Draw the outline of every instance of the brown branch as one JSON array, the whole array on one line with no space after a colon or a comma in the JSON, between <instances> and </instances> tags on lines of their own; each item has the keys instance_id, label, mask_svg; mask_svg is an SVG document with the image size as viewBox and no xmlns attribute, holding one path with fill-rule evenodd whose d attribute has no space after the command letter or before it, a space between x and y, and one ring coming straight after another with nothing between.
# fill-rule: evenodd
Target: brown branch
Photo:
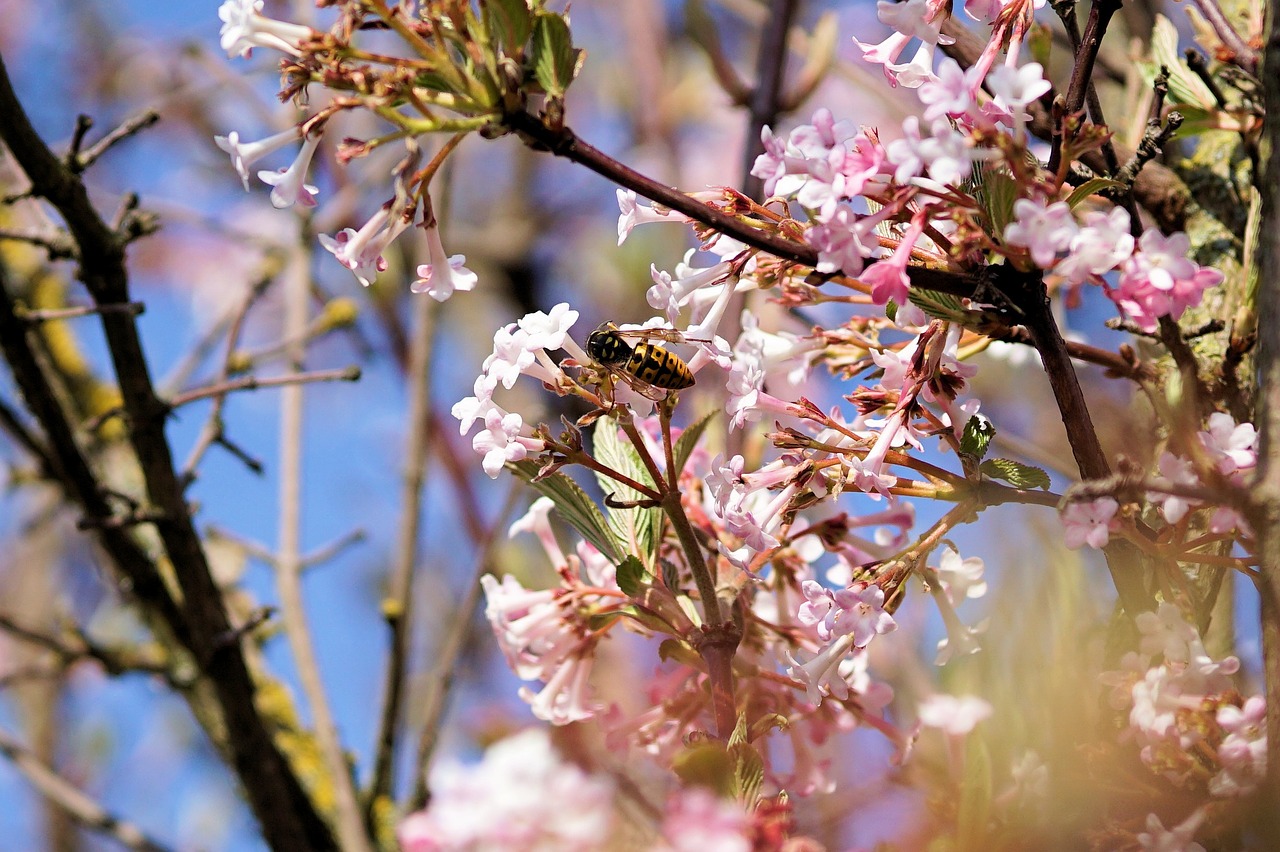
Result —
<instances>
[{"instance_id":1,"label":"brown branch","mask_svg":"<svg viewBox=\"0 0 1280 852\"><path fill-rule=\"evenodd\" d=\"M225 723L230 759L269 846L276 849L335 849L333 836L274 740L255 704L256 686L238 645L218 646L214 640L231 629L223 600L189 515L164 428L169 406L156 395L134 318L112 313L100 317L130 427L128 435L145 483L149 503L167 517L155 526L183 593L180 618L171 609L164 614L175 634L190 650L216 693ZM124 255L126 239L111 229L94 210L83 182L42 142L13 91L5 66L0 60L0 136L31 183L31 193L48 201L57 209L79 249L79 275L97 304L116 304L130 301ZM106 518L105 503L87 466L76 474L84 477L83 496L93 502L91 514ZM69 440L70 432L59 410L48 419L60 420ZM99 534L128 540L124 533L102 530ZM155 567L143 557L148 575L155 573ZM12 317L12 304L0 313ZM0 334L7 344L10 334Z\"/></svg>"},{"instance_id":2,"label":"brown branch","mask_svg":"<svg viewBox=\"0 0 1280 852\"><path fill-rule=\"evenodd\" d=\"M130 302L121 304L109 304L71 307L58 309L27 309L19 306L16 311L19 318L33 324L99 315L104 313L119 312L135 317L145 312L145 302Z\"/></svg>"},{"instance_id":3,"label":"brown branch","mask_svg":"<svg viewBox=\"0 0 1280 852\"><path fill-rule=\"evenodd\" d=\"M1047 291L1040 274L1018 272L1007 267L997 267L993 271L1005 280L996 282L998 287L1022 312L1026 326L1039 353L1065 429L1066 435L1081 476L1086 479L1101 479L1110 475L1111 468L1100 442L1064 340L1053 316ZM1144 587L1141 561L1133 545L1117 537L1103 551L1122 606L1130 618L1142 612L1154 609L1154 603Z\"/></svg>"},{"instance_id":4,"label":"brown branch","mask_svg":"<svg viewBox=\"0 0 1280 852\"><path fill-rule=\"evenodd\" d=\"M819 259L816 250L804 243L785 238L756 227L746 220L725 213L673 188L660 183L642 174L584 142L568 127L553 130L532 114L518 112L505 115L504 123L535 149L545 150L584 166L609 180L642 196L679 212L691 219L781 259L808 267L815 267ZM979 283L975 276L931 267L910 266L906 271L913 286L965 297L972 296Z\"/></svg>"},{"instance_id":5,"label":"brown branch","mask_svg":"<svg viewBox=\"0 0 1280 852\"><path fill-rule=\"evenodd\" d=\"M1258 72L1259 57L1257 52L1249 46L1227 19L1221 8L1216 0L1195 0L1196 5L1223 44L1233 54L1227 59L1254 77Z\"/></svg>"},{"instance_id":6,"label":"brown branch","mask_svg":"<svg viewBox=\"0 0 1280 852\"><path fill-rule=\"evenodd\" d=\"M780 109L780 99L787 56L787 39L798 4L797 0L772 0L768 20L762 32L756 66L756 79L750 100L750 114L747 130L741 185L745 194L758 201L763 201L763 179L750 175L757 156L763 152L762 128L776 124ZM737 314L730 310L729 316Z\"/></svg>"}]
</instances>

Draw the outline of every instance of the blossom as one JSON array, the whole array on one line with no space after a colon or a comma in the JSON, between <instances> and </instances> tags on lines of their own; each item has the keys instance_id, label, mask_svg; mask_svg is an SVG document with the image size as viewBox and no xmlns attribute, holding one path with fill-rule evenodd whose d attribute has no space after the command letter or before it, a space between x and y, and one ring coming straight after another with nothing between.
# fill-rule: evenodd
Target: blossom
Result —
<instances>
[{"instance_id":1,"label":"blossom","mask_svg":"<svg viewBox=\"0 0 1280 852\"><path fill-rule=\"evenodd\" d=\"M1237 424L1230 414L1215 412L1208 417L1208 429L1197 434L1201 445L1210 455L1218 472L1227 477L1239 477L1255 468L1257 461L1257 433L1253 424L1246 422Z\"/></svg>"},{"instance_id":2,"label":"blossom","mask_svg":"<svg viewBox=\"0 0 1280 852\"><path fill-rule=\"evenodd\" d=\"M661 212L652 207L638 204L636 193L631 190L617 189L616 196L621 213L618 222L618 246L622 245L632 230L636 225L658 222L679 221L681 217L674 211L669 210Z\"/></svg>"},{"instance_id":3,"label":"blossom","mask_svg":"<svg viewBox=\"0 0 1280 852\"><path fill-rule=\"evenodd\" d=\"M1097 549L1102 549L1108 544L1110 532L1115 524L1114 517L1119 508L1118 502L1112 497L1104 497L1088 502L1072 502L1059 514L1064 527L1064 542L1069 549L1077 549L1085 544Z\"/></svg>"},{"instance_id":4,"label":"blossom","mask_svg":"<svg viewBox=\"0 0 1280 852\"><path fill-rule=\"evenodd\" d=\"M319 134L307 136L298 154L289 167L275 171L267 170L259 171L257 176L265 183L273 187L270 197L273 206L282 209L297 204L307 208L316 206L315 194L319 191L316 187L305 183L306 174L321 138Z\"/></svg>"},{"instance_id":5,"label":"blossom","mask_svg":"<svg viewBox=\"0 0 1280 852\"><path fill-rule=\"evenodd\" d=\"M451 410L452 415L460 421L460 434L465 435L469 433L477 419L483 419L485 412L494 406L492 399L492 394L496 388L496 380L485 373L478 377L473 386L474 396L464 398L455 404Z\"/></svg>"},{"instance_id":6,"label":"blossom","mask_svg":"<svg viewBox=\"0 0 1280 852\"><path fill-rule=\"evenodd\" d=\"M750 816L737 801L721 798L705 787L695 786L684 789L669 799L663 817L661 835L666 844L659 848L673 852L748 852L752 849Z\"/></svg>"},{"instance_id":7,"label":"blossom","mask_svg":"<svg viewBox=\"0 0 1280 852\"><path fill-rule=\"evenodd\" d=\"M302 134L299 126L295 126L255 142L241 142L239 132L232 130L225 136L215 136L214 141L219 148L230 155L234 167L241 178L245 190L249 190L249 167L259 160L299 139Z\"/></svg>"},{"instance_id":8,"label":"blossom","mask_svg":"<svg viewBox=\"0 0 1280 852\"><path fill-rule=\"evenodd\" d=\"M924 726L938 728L951 737L963 737L970 733L978 723L989 717L993 711L992 705L983 699L972 695L958 696L943 694L933 694L926 699L918 706L918 717Z\"/></svg>"},{"instance_id":9,"label":"blossom","mask_svg":"<svg viewBox=\"0 0 1280 852\"><path fill-rule=\"evenodd\" d=\"M226 0L219 8L218 14L223 23L220 32L220 45L230 57L248 57L253 47L260 46L279 50L295 57L300 55L299 43L313 36L311 28L302 25L279 21L259 15L264 5L264 0Z\"/></svg>"},{"instance_id":10,"label":"blossom","mask_svg":"<svg viewBox=\"0 0 1280 852\"><path fill-rule=\"evenodd\" d=\"M404 852L446 852L450 850L529 850L533 852L589 852L600 848L601 838L609 836L612 813L613 784L605 777L589 775L556 754L544 729L530 729L492 745L477 765L443 763L431 772L432 803L424 810L411 815L401 822L396 832Z\"/></svg>"},{"instance_id":11,"label":"blossom","mask_svg":"<svg viewBox=\"0 0 1280 852\"><path fill-rule=\"evenodd\" d=\"M827 589L815 581L807 580L801 584L806 600L799 608L797 619L800 623L816 627L818 637L824 641L843 635L852 635L854 647L865 647L875 635L890 633L898 627L892 616L883 608L884 592L880 587L864 582L858 582L847 588L835 591Z\"/></svg>"},{"instance_id":12,"label":"blossom","mask_svg":"<svg viewBox=\"0 0 1280 852\"><path fill-rule=\"evenodd\" d=\"M1108 212L1092 211L1085 214L1083 225L1070 241L1067 255L1054 267L1053 272L1066 278L1068 282L1075 284L1081 283L1093 276L1099 276L1115 268L1131 256L1135 242L1130 230L1130 216L1124 208L1117 207Z\"/></svg>"},{"instance_id":13,"label":"blossom","mask_svg":"<svg viewBox=\"0 0 1280 852\"><path fill-rule=\"evenodd\" d=\"M1121 265L1121 273L1114 287L1108 287L1107 294L1126 315L1145 331L1154 331L1159 317L1166 316L1176 321L1187 308L1199 305L1205 290L1222 282L1223 276L1220 271L1201 267L1187 257L1190 246L1189 237L1181 231L1166 236L1154 230L1148 230L1139 238L1137 250Z\"/></svg>"},{"instance_id":14,"label":"blossom","mask_svg":"<svg viewBox=\"0 0 1280 852\"><path fill-rule=\"evenodd\" d=\"M922 84L917 91L917 96L926 107L923 117L928 121L946 117L959 117L967 113L974 104L975 92L981 81L975 79L976 75L967 72L953 59L947 56L939 65L936 75L933 79Z\"/></svg>"},{"instance_id":15,"label":"blossom","mask_svg":"<svg viewBox=\"0 0 1280 852\"><path fill-rule=\"evenodd\" d=\"M1147 831L1138 833L1136 837L1140 848L1152 852L1205 852L1205 848L1200 844L1193 841L1194 834L1205 817L1204 808L1197 810L1182 823L1172 829L1165 829L1159 817L1153 813L1148 815L1146 823Z\"/></svg>"},{"instance_id":16,"label":"blossom","mask_svg":"<svg viewBox=\"0 0 1280 852\"><path fill-rule=\"evenodd\" d=\"M1018 111L1050 90L1051 85L1043 76L1043 65L1033 62L1020 67L1004 65L992 69L985 79L985 83L999 103L1013 111Z\"/></svg>"},{"instance_id":17,"label":"blossom","mask_svg":"<svg viewBox=\"0 0 1280 852\"><path fill-rule=\"evenodd\" d=\"M524 421L519 413L507 412L495 405L484 412L483 418L485 429L473 436L472 448L483 456L482 468L494 480L507 462L518 461L526 457L532 443L540 448L541 442L530 439L521 439L520 433Z\"/></svg>"},{"instance_id":18,"label":"blossom","mask_svg":"<svg viewBox=\"0 0 1280 852\"><path fill-rule=\"evenodd\" d=\"M883 217L874 215L860 219L848 206L841 206L828 221L816 225L805 232L805 240L818 252L818 262L815 267L818 272L825 273L841 272L847 275L856 276L862 271L864 259L872 256L878 247L874 232L874 225Z\"/></svg>"},{"instance_id":19,"label":"blossom","mask_svg":"<svg viewBox=\"0 0 1280 852\"><path fill-rule=\"evenodd\" d=\"M347 227L332 237L321 233L318 238L322 246L333 254L340 263L352 271L363 286L369 286L379 273L387 268L387 263L383 255L386 247L408 227L408 222L403 215L392 216L391 203L383 205L358 231Z\"/></svg>"},{"instance_id":20,"label":"blossom","mask_svg":"<svg viewBox=\"0 0 1280 852\"><path fill-rule=\"evenodd\" d=\"M429 263L417 266L418 278L411 285L411 293L426 293L440 303L449 299L455 291L472 291L478 280L478 275L465 267L465 256L461 254L446 255L437 226L431 226L426 228Z\"/></svg>"},{"instance_id":21,"label":"blossom","mask_svg":"<svg viewBox=\"0 0 1280 852\"><path fill-rule=\"evenodd\" d=\"M1079 229L1066 202L1059 201L1046 206L1043 201L1020 199L1014 203L1015 220L1005 226L1004 241L1010 245L1026 247L1034 263L1041 268L1048 269L1053 265L1058 252L1067 250Z\"/></svg>"},{"instance_id":22,"label":"blossom","mask_svg":"<svg viewBox=\"0 0 1280 852\"><path fill-rule=\"evenodd\" d=\"M943 550L937 570L939 576L952 599L979 598L986 594L988 584L983 580L984 562L980 557L962 558L951 546L945 546Z\"/></svg>"},{"instance_id":23,"label":"blossom","mask_svg":"<svg viewBox=\"0 0 1280 852\"><path fill-rule=\"evenodd\" d=\"M1217 756L1222 768L1210 781L1210 793L1219 796L1246 795L1254 790L1266 776L1266 705L1262 696L1251 696L1241 708L1229 704L1218 708L1215 721L1228 733L1217 749Z\"/></svg>"}]
</instances>

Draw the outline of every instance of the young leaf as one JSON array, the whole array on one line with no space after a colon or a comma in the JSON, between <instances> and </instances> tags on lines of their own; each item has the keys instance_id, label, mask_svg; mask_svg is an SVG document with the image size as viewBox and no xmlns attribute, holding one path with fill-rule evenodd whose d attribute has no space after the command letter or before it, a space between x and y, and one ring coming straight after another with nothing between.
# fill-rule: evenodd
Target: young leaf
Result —
<instances>
[{"instance_id":1,"label":"young leaf","mask_svg":"<svg viewBox=\"0 0 1280 852\"><path fill-rule=\"evenodd\" d=\"M645 566L651 566L662 524L662 511L657 508L616 508L609 505L607 509L608 527L618 543L620 551L637 554ZM653 486L652 479L634 447L622 437L616 422L608 418L598 420L593 431L593 451L597 460L607 467L643 484ZM633 501L644 497L641 493L597 471L596 478L604 493L612 493L616 501Z\"/></svg>"},{"instance_id":2,"label":"young leaf","mask_svg":"<svg viewBox=\"0 0 1280 852\"><path fill-rule=\"evenodd\" d=\"M562 518L611 561L616 564L621 560L621 555L607 526L606 520L594 502L573 480L561 473L557 472L541 479L535 479L539 471L538 463L528 460L510 462L505 466L518 477L552 500Z\"/></svg>"},{"instance_id":3,"label":"young leaf","mask_svg":"<svg viewBox=\"0 0 1280 852\"><path fill-rule=\"evenodd\" d=\"M534 24L532 48L535 76L547 95L553 97L561 97L574 77L578 51L573 48L569 29L564 16L553 13L545 12L537 16Z\"/></svg>"},{"instance_id":4,"label":"young leaf","mask_svg":"<svg viewBox=\"0 0 1280 852\"><path fill-rule=\"evenodd\" d=\"M995 436L996 429L989 419L980 414L975 414L966 422L961 441L961 452L966 453L980 460L985 456L991 441Z\"/></svg>"},{"instance_id":5,"label":"young leaf","mask_svg":"<svg viewBox=\"0 0 1280 852\"><path fill-rule=\"evenodd\" d=\"M618 565L616 571L616 580L621 591L630 596L638 596L641 592L646 572L643 563L635 556L628 553Z\"/></svg>"},{"instance_id":6,"label":"young leaf","mask_svg":"<svg viewBox=\"0 0 1280 852\"><path fill-rule=\"evenodd\" d=\"M489 0L481 6L495 41L501 50L508 56L515 56L523 51L532 31L533 25L532 13L525 0Z\"/></svg>"},{"instance_id":7,"label":"young leaf","mask_svg":"<svg viewBox=\"0 0 1280 852\"><path fill-rule=\"evenodd\" d=\"M1107 178L1094 177L1086 181L1071 192L1067 199L1068 204L1073 210L1089 197L1103 192L1110 189L1124 190L1124 184Z\"/></svg>"},{"instance_id":8,"label":"young leaf","mask_svg":"<svg viewBox=\"0 0 1280 852\"><path fill-rule=\"evenodd\" d=\"M1044 470L1033 466L1027 465L1008 459L998 458L984 461L979 468L987 477L1006 481L1018 488L1037 488L1048 490L1051 483L1049 476Z\"/></svg>"},{"instance_id":9,"label":"young leaf","mask_svg":"<svg viewBox=\"0 0 1280 852\"><path fill-rule=\"evenodd\" d=\"M701 436L712 419L719 411L713 410L702 417L683 430L673 449L674 461L676 467L675 476L679 475ZM673 474L668 472L669 477Z\"/></svg>"}]
</instances>

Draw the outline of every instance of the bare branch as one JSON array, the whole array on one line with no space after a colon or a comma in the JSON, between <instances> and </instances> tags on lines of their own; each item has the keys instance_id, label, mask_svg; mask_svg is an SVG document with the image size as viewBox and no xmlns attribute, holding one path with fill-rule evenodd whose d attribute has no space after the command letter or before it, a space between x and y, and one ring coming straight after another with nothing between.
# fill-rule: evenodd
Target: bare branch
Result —
<instances>
[{"instance_id":1,"label":"bare branch","mask_svg":"<svg viewBox=\"0 0 1280 852\"><path fill-rule=\"evenodd\" d=\"M150 852L166 852L167 848L151 838L137 826L114 815L37 758L34 754L6 732L0 729L0 750L41 794L63 810L76 822L86 828L112 838L128 848Z\"/></svg>"}]
</instances>

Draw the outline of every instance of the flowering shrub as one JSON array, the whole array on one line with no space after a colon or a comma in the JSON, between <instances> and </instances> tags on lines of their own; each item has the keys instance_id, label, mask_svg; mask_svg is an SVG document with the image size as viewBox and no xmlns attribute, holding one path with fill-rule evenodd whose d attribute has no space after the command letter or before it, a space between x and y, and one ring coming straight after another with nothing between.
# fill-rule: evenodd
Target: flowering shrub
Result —
<instances>
[{"instance_id":1,"label":"flowering shrub","mask_svg":"<svg viewBox=\"0 0 1280 852\"><path fill-rule=\"evenodd\" d=\"M1080 405L1069 358L1099 362L1151 393L1155 371L1126 346L1114 353L1062 340L1049 300L1079 303L1093 287L1112 301L1121 326L1185 349L1178 322L1224 280L1223 272L1198 262L1188 233L1145 224L1096 106L1081 111L1091 55L1082 49L1065 105L1055 103L1049 151L1031 135L1052 87L1041 64L1020 58L1038 3L967 3L964 13L990 30L981 54L957 62L947 5L927 0L877 6L892 34L881 44L857 43L866 62L882 66L887 85L919 98L920 113L891 133L851 123L823 107L789 131L765 125L751 175L762 182L759 198L723 186L685 196L667 190L643 205L634 190L652 189L618 166L619 245L641 224L692 229L698 243L672 271L652 267L651 319L586 335L568 302L499 327L472 394L452 408L489 478L514 473L544 494L511 530L535 535L559 579L551 589L529 589L512 575L483 577L487 618L534 717L558 726L591 721L612 744L732 797L758 821L790 798L834 790L840 731L878 730L901 762L920 733L868 667L876 647L895 641L896 613L914 583L930 589L948 631L938 662L979 651L978 631L959 620L956 605L987 591L982 559L960 556L946 536L1001 502L1059 505L1065 545L1103 550L1140 643L1108 676L1115 711L1130 720L1118 743L1139 750L1142 765L1178 788L1198 790L1204 804L1176 816L1185 841L1257 786L1266 771L1262 700L1236 691L1236 658L1210 659L1194 626L1207 603L1179 576L1189 564L1249 574L1256 541L1240 506L1257 458L1253 426L1232 419L1233 398L1199 388L1205 427L1190 438L1180 431L1191 397L1158 399L1154 426L1168 437L1160 457L1113 472ZM394 194L365 226L320 240L364 285L385 268L384 253L415 224L425 229L432 261L411 288L441 300L478 282L441 244L427 192L432 176L461 134L518 135L528 143L589 163L566 125L565 92L584 62L571 43L567 17L534 2L426 3L387 7L376 1L337 3L338 21L327 33L260 17L261 1L223 4L223 45L232 56L258 46L283 51L284 97L308 94L320 106L296 128L300 158L281 174L262 172L275 204L315 204L315 190L302 182L317 138L341 111L371 109L392 128L385 137L341 142L340 160L431 133L457 133L422 170L414 142L394 176ZM987 455L998 429L972 391L976 355L996 340L1034 346L1052 381L1072 439L1083 482L1058 495L1044 470ZM659 666L632 707L602 698L591 685L602 646L624 630L655 638ZM410 848L481 848L497 839L449 841L444 821L508 781L442 797L401 827ZM993 711L984 699L937 694L920 704L918 722L960 742ZM559 426L529 422L501 400L522 379L548 394L576 399L587 411ZM815 319L831 304L858 308L801 334L766 329L751 307L767 298ZM672 804L659 835L676 848L694 848L684 814L730 806L692 797ZM373 55L359 45L370 24L397 34L407 59ZM696 821L702 830L750 836L749 821L740 812ZM811 401L822 369L844 379L837 404ZM1170 849L1155 813L1131 843ZM922 533L915 530L917 501L952 505ZM220 137L244 180L256 149ZM566 472L589 471L605 498L601 505ZM665 374L687 366L697 390L678 393ZM581 536L567 552L556 539L555 518ZM692 415L697 394L724 401L711 415ZM1080 161L1102 157L1113 172L1092 177ZM740 452L708 449L718 431ZM911 40L921 45L910 62L897 62ZM1144 563L1162 580L1138 580Z\"/></svg>"},{"instance_id":2,"label":"flowering shrub","mask_svg":"<svg viewBox=\"0 0 1280 852\"><path fill-rule=\"evenodd\" d=\"M592 69L566 10L538 0L319 0L315 23L267 17L265 0L225 0L219 45L233 60L268 53L279 63L281 100L301 110L294 127L247 142L236 127L215 138L245 189L306 217L305 236L391 316L398 296L416 300L420 339L393 324L396 351L427 380L432 304L485 299L485 245L452 254L446 198L471 188L447 182L458 152L500 139L589 168L616 184L618 246L637 253L662 243L688 249L676 264L646 255L645 315L583 320L599 303L579 295L491 318L492 349L479 366L448 352L472 389L450 412L473 456L454 458L418 387L408 431L422 434L406 466L406 533L383 613L391 632L386 690L368 788L360 796L304 644L295 556L286 629L308 692L328 782L301 783L304 747L285 757L268 731L293 729L292 714L258 715L265 699L238 643L271 613L233 625L183 494L196 474L145 452L178 402L160 402L141 362L121 406L144 476L151 508L99 483L79 456L50 458L6 407L4 424L85 509L129 586L199 670L181 689L221 691L211 720L272 845L421 850L815 850L869 843L863 812L911 813L892 837L904 847L1198 849L1266 844L1275 761L1264 696L1280 689L1276 487L1267 454L1267 351L1259 249L1276 221L1261 161L1280 140L1264 137L1260 30L1242 34L1212 0L1197 4L1198 36L1215 59L1177 53L1177 27L1159 16L1127 93L1150 121L1136 134L1105 118L1099 45L1119 4L1094 2L1082 27L1073 3L1052 3L1071 66L1065 71L1043 1L878 2L885 40L840 39L908 117L874 127L857 121L830 91L835 18L813 23L807 60L790 92L769 82L786 74L790 2L774 2L755 87L739 81L719 39L719 15L690 2L686 18L731 100L750 107L753 131L742 183L683 192L644 175L578 137L570 88ZM507 531L520 558L486 558L455 631L441 641L439 690L427 700L412 797L394 795L405 709L421 473L430 440L444 447L459 482L518 481L539 495ZM431 761L441 714L473 605L483 613L534 727L498 738L472 764ZM1228 618L1237 584L1262 596L1263 688L1247 676L1253 624L1237 638ZM1016 439L1033 385L1050 393L1062 458ZM373 193L372 213L328 216L330 158ZM1181 170L1249 207L1186 191L1171 166L1228 138L1239 150ZM1089 558L1105 564L1112 588L1101 591L1063 577ZM130 307L92 268L83 275L102 313ZM1008 506L1054 519L1050 533L1007 529ZM2 326L11 364L34 363L17 324ZM196 458L220 440L222 392ZM164 556L149 537L121 538L115 529L154 523ZM82 638L62 656L116 660ZM141 350L109 323L112 356ZM1068 331L1065 316L1090 320L1105 314L1104 330ZM281 170L254 167L286 148L297 155ZM278 348L290 348L313 333L297 321ZM4 296L0 322L26 316ZM299 822L271 822L278 806Z\"/></svg>"}]
</instances>

